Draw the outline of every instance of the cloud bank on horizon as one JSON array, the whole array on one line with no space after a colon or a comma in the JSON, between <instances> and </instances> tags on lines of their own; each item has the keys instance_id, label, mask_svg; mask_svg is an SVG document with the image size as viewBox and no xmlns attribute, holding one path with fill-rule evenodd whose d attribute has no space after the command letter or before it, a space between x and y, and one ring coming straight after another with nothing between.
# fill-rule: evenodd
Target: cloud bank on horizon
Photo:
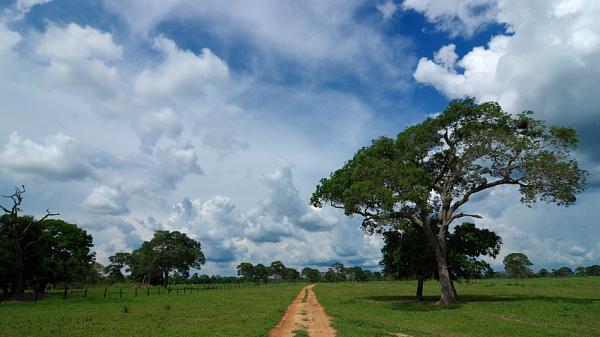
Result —
<instances>
[{"instance_id":1,"label":"cloud bank on horizon","mask_svg":"<svg viewBox=\"0 0 600 337\"><path fill-rule=\"evenodd\" d=\"M202 272L232 274L240 261L267 263L278 259L291 266L325 266L335 261L374 268L380 259L381 237L364 235L359 227L360 219L346 217L335 209L310 207L308 200L318 180L342 165L356 150L380 135L391 135L443 109L450 99L472 96L481 101L496 100L510 113L531 109L548 122L576 127L582 139L576 156L590 173L590 188L571 209L542 205L529 209L519 204L515 189L505 188L478 198L471 207L486 217L477 223L497 231L504 240L502 255L517 251L525 252L538 267L600 263L598 218L600 147L593 133L600 125L600 96L596 94L600 72L600 5L597 1L559 0L554 1L476 0L379 1L234 2L173 0L82 1L16 0L0 8L0 84L3 122L0 126L0 189L9 192L15 183L28 186L25 211L35 213L48 208L60 210L63 219L79 224L92 234L100 262L115 252L134 248L158 229L182 230L201 241L208 263Z\"/></svg>"}]
</instances>

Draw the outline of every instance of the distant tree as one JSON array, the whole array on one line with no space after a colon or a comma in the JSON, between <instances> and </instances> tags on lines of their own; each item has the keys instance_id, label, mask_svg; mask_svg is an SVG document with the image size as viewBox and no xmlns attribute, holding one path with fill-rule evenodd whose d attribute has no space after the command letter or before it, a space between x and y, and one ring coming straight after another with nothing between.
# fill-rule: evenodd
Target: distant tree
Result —
<instances>
[{"instance_id":1,"label":"distant tree","mask_svg":"<svg viewBox=\"0 0 600 337\"><path fill-rule=\"evenodd\" d=\"M294 281L300 279L300 273L294 268L287 268L285 269L284 280L289 281Z\"/></svg>"},{"instance_id":2,"label":"distant tree","mask_svg":"<svg viewBox=\"0 0 600 337\"><path fill-rule=\"evenodd\" d=\"M322 279L326 282L334 282L338 281L337 275L336 275L335 271L331 268L329 268L324 274Z\"/></svg>"},{"instance_id":3,"label":"distant tree","mask_svg":"<svg viewBox=\"0 0 600 337\"><path fill-rule=\"evenodd\" d=\"M579 267L576 267L575 271L575 275L578 276L584 276L586 275L585 271L585 267L581 266L577 266Z\"/></svg>"},{"instance_id":4,"label":"distant tree","mask_svg":"<svg viewBox=\"0 0 600 337\"><path fill-rule=\"evenodd\" d=\"M280 261L276 261L272 262L269 268L269 275L276 279L284 279L286 275L286 268L284 264Z\"/></svg>"},{"instance_id":5,"label":"distant tree","mask_svg":"<svg viewBox=\"0 0 600 337\"><path fill-rule=\"evenodd\" d=\"M23 195L26 191L23 185L20 187L16 187L13 194L0 196L11 201L11 205L7 206L0 205L0 209L5 213L0 219L0 230L3 240L7 240L11 259L11 266L7 269L10 269L13 276L11 282L13 295L19 297L23 295L25 290L25 286L26 260L28 252L34 248L32 247L42 239L33 233L40 222L50 217L60 215L57 213L51 213L48 209L42 219L36 220L32 217L23 217L19 215L22 210L21 205L23 201Z\"/></svg>"},{"instance_id":6,"label":"distant tree","mask_svg":"<svg viewBox=\"0 0 600 337\"><path fill-rule=\"evenodd\" d=\"M368 279L368 272L363 270L362 268L358 266L353 266L355 267L350 267L345 269L344 272L346 276L347 279L354 282L358 282L367 281Z\"/></svg>"},{"instance_id":7,"label":"distant tree","mask_svg":"<svg viewBox=\"0 0 600 337\"><path fill-rule=\"evenodd\" d=\"M563 277L572 276L573 274L573 272L571 268L564 266L557 269L553 269L552 273L553 273L554 276L559 277Z\"/></svg>"},{"instance_id":8,"label":"distant tree","mask_svg":"<svg viewBox=\"0 0 600 337\"><path fill-rule=\"evenodd\" d=\"M540 277L548 277L550 274L548 270L544 268L542 268L538 271L537 276Z\"/></svg>"},{"instance_id":9,"label":"distant tree","mask_svg":"<svg viewBox=\"0 0 600 337\"><path fill-rule=\"evenodd\" d=\"M321 280L321 274L319 270L307 267L302 270L301 274L307 281L311 283L318 282Z\"/></svg>"},{"instance_id":10,"label":"distant tree","mask_svg":"<svg viewBox=\"0 0 600 337\"><path fill-rule=\"evenodd\" d=\"M345 272L346 268L343 264L339 262L334 262L324 276L324 280L330 282L342 282L347 280Z\"/></svg>"},{"instance_id":11,"label":"distant tree","mask_svg":"<svg viewBox=\"0 0 600 337\"><path fill-rule=\"evenodd\" d=\"M269 274L269 269L265 265L258 263L260 264L255 265L254 268L254 281L257 282L265 282L266 284Z\"/></svg>"},{"instance_id":12,"label":"distant tree","mask_svg":"<svg viewBox=\"0 0 600 337\"><path fill-rule=\"evenodd\" d=\"M114 282L119 282L123 281L125 277L123 273L123 268L128 265L132 254L128 253L119 252L114 255L109 257L109 265L106 266L105 271L110 279Z\"/></svg>"},{"instance_id":13,"label":"distant tree","mask_svg":"<svg viewBox=\"0 0 600 337\"><path fill-rule=\"evenodd\" d=\"M132 252L127 261L131 273L130 278L150 284L162 283L166 288L169 283L169 277L172 272L177 272L180 277L189 277L189 272L190 268L200 269L205 262L205 258L201 248L201 243L190 238L184 233L176 231L165 231L161 230L155 232L153 237L150 241L146 241L137 249Z\"/></svg>"},{"instance_id":14,"label":"distant tree","mask_svg":"<svg viewBox=\"0 0 600 337\"><path fill-rule=\"evenodd\" d=\"M238 275L243 277L243 278L246 282L250 281L254 281L255 275L254 271L254 267L251 263L243 262L244 263L240 263L237 267L237 273Z\"/></svg>"},{"instance_id":15,"label":"distant tree","mask_svg":"<svg viewBox=\"0 0 600 337\"><path fill-rule=\"evenodd\" d=\"M374 271L372 275L373 277L372 281L383 281L384 278L381 272L377 271L375 273Z\"/></svg>"},{"instance_id":16,"label":"distant tree","mask_svg":"<svg viewBox=\"0 0 600 337\"><path fill-rule=\"evenodd\" d=\"M585 272L586 276L600 276L600 265L594 265L586 267L585 268Z\"/></svg>"},{"instance_id":17,"label":"distant tree","mask_svg":"<svg viewBox=\"0 0 600 337\"><path fill-rule=\"evenodd\" d=\"M444 112L400 132L395 139L384 137L374 140L370 146L362 148L339 169L321 181L311 199L313 206L320 207L325 203L344 210L347 215L360 215L363 219L362 226L369 233L378 232L401 221L406 221L415 226L423 229L435 254L440 284L440 303L455 303L457 297L452 287L446 242L450 226L456 220L466 217L479 218L478 214L470 214L462 210L469 201L482 192L504 185L518 187L522 203L549 202L567 206L575 203L577 195L585 190L587 172L581 169L571 155L578 141L575 129L557 126L546 126L543 121L535 120L530 110L513 117L494 102L476 104L473 98L450 102ZM440 221L437 229L432 226L433 216Z\"/></svg>"},{"instance_id":18,"label":"distant tree","mask_svg":"<svg viewBox=\"0 0 600 337\"><path fill-rule=\"evenodd\" d=\"M503 260L505 271L511 278L527 278L533 276L533 273L530 268L532 264L526 255L522 253L511 253L506 256Z\"/></svg>"}]
</instances>

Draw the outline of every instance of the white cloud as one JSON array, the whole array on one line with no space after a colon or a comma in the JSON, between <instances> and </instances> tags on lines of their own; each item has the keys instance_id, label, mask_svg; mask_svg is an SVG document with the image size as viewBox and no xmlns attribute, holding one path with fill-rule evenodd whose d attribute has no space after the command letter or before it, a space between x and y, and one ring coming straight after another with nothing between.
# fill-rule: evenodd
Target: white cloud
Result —
<instances>
[{"instance_id":1,"label":"white cloud","mask_svg":"<svg viewBox=\"0 0 600 337\"><path fill-rule=\"evenodd\" d=\"M75 139L64 134L60 133L50 137L40 142L29 139L23 139L17 132L13 132L0 153L0 169L6 173L16 177L33 178L49 180L77 180L85 178L89 176L93 173L94 159L86 156L89 155L78 143Z\"/></svg>"},{"instance_id":2,"label":"white cloud","mask_svg":"<svg viewBox=\"0 0 600 337\"><path fill-rule=\"evenodd\" d=\"M153 181L149 181L149 186L154 183L158 183L157 192L162 188L174 189L181 180L188 175L193 174L202 175L204 174L198 163L198 157L194 147L189 143L180 143L166 147L154 147L152 155L153 164L150 170Z\"/></svg>"},{"instance_id":3,"label":"white cloud","mask_svg":"<svg viewBox=\"0 0 600 337\"><path fill-rule=\"evenodd\" d=\"M384 20L387 20L391 18L396 12L398 8L398 7L393 1L389 0L384 3L383 3L376 5L376 8L380 11L382 15Z\"/></svg>"},{"instance_id":4,"label":"white cloud","mask_svg":"<svg viewBox=\"0 0 600 337\"><path fill-rule=\"evenodd\" d=\"M0 22L0 57L5 54L12 52L12 50L22 39L21 35L18 33L9 29L3 22Z\"/></svg>"},{"instance_id":5,"label":"white cloud","mask_svg":"<svg viewBox=\"0 0 600 337\"><path fill-rule=\"evenodd\" d=\"M497 13L496 0L404 0L401 7L406 10L414 10L420 12L430 21L436 24L438 29L449 32L453 36L464 34L468 36L472 35L475 31L484 25L494 20Z\"/></svg>"},{"instance_id":6,"label":"white cloud","mask_svg":"<svg viewBox=\"0 0 600 337\"><path fill-rule=\"evenodd\" d=\"M86 211L99 214L112 215L123 215L129 212L127 205L128 197L124 192L108 186L103 185L95 187L85 199L82 204L82 205Z\"/></svg>"},{"instance_id":7,"label":"white cloud","mask_svg":"<svg viewBox=\"0 0 600 337\"><path fill-rule=\"evenodd\" d=\"M548 121L575 127L581 135L581 150L579 156L586 158L588 169L593 170L598 165L592 162L600 160L600 149L596 146L595 134L599 124L597 108L600 104L600 96L595 92L600 73L600 22L596 19L600 14L600 4L596 1L574 2L560 1L515 1L505 0L499 2L497 20L507 25L512 34L492 37L487 47L476 47L449 67L441 59L431 60L422 57L414 73L415 79L422 83L432 85L449 98L457 98L474 95L479 101L496 100L506 110L513 113L531 109L535 111L538 117Z\"/></svg>"},{"instance_id":8,"label":"white cloud","mask_svg":"<svg viewBox=\"0 0 600 337\"><path fill-rule=\"evenodd\" d=\"M121 81L117 68L111 63L119 60L122 56L122 48L114 43L111 34L97 30L88 26L83 27L75 23L71 23L65 26L60 26L53 23L49 23L36 48L36 53L49 61L46 74L46 80L51 87L57 84L64 84L75 90L84 90L88 95L105 99L114 98L120 93Z\"/></svg>"},{"instance_id":9,"label":"white cloud","mask_svg":"<svg viewBox=\"0 0 600 337\"><path fill-rule=\"evenodd\" d=\"M143 147L145 151L149 151L154 147L161 137L166 137L172 139L176 139L182 134L182 126L175 112L170 108L165 108L159 111L143 114L135 126L139 135Z\"/></svg>"},{"instance_id":10,"label":"white cloud","mask_svg":"<svg viewBox=\"0 0 600 337\"><path fill-rule=\"evenodd\" d=\"M153 69L146 69L137 76L134 87L136 93L148 98L158 97L168 101L178 102L183 99L205 98L220 95L220 91L224 90L229 81L229 71L227 65L207 48L202 49L202 53L197 55L190 51L182 50L177 47L173 41L165 37L159 36L154 41L154 47L165 55L164 62Z\"/></svg>"}]
</instances>

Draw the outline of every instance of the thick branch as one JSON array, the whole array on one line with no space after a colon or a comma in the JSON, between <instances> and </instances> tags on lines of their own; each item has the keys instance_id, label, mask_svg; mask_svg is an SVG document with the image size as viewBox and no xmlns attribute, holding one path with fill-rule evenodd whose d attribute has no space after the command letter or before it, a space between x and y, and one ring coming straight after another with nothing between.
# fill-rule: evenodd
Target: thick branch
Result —
<instances>
[{"instance_id":1,"label":"thick branch","mask_svg":"<svg viewBox=\"0 0 600 337\"><path fill-rule=\"evenodd\" d=\"M517 184L521 183L517 180L512 179L508 177L503 178L490 183L486 183L479 185L475 187L469 191L459 200L455 202L452 206L450 210L452 213L469 200L470 196L474 194L493 187L505 184Z\"/></svg>"},{"instance_id":2,"label":"thick branch","mask_svg":"<svg viewBox=\"0 0 600 337\"><path fill-rule=\"evenodd\" d=\"M481 216L476 214L472 214L462 213L463 212L456 214L451 217L449 223L450 223L456 219L463 217L469 217L476 218L480 219L484 217Z\"/></svg>"}]
</instances>

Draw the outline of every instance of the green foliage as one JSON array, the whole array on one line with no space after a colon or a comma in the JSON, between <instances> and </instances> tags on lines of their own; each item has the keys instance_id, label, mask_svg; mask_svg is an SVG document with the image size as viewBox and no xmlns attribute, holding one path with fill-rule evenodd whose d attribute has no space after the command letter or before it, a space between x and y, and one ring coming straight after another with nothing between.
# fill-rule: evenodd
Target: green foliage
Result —
<instances>
[{"instance_id":1,"label":"green foliage","mask_svg":"<svg viewBox=\"0 0 600 337\"><path fill-rule=\"evenodd\" d=\"M184 233L176 231L155 231L153 238L149 241L143 242L141 246L130 254L126 253L118 253L110 258L111 263L110 267L113 274L118 275L124 265L127 265L131 273L130 278L134 280L149 284L156 284L161 283L166 287L169 283L169 278L171 273L175 272L179 279L188 279L190 268L200 269L205 262L205 258L201 248L201 243L190 238Z\"/></svg>"},{"instance_id":2,"label":"green foliage","mask_svg":"<svg viewBox=\"0 0 600 337\"><path fill-rule=\"evenodd\" d=\"M529 267L532 265L528 258L525 254L521 253L512 253L505 256L503 260L505 271L511 278L523 278L532 277L533 273Z\"/></svg>"},{"instance_id":3,"label":"green foliage","mask_svg":"<svg viewBox=\"0 0 600 337\"><path fill-rule=\"evenodd\" d=\"M312 283L321 281L321 274L319 270L312 268L307 267L303 269L302 270L301 274L308 282Z\"/></svg>"},{"instance_id":4,"label":"green foliage","mask_svg":"<svg viewBox=\"0 0 600 337\"><path fill-rule=\"evenodd\" d=\"M519 186L523 203L530 204L540 200L571 206L585 187L587 173L578 168L576 161L570 158L570 153L577 145L577 136L574 130L566 127L548 127L543 122L532 118L533 112L524 112L514 119L496 103L475 104L472 99L453 101L442 114L401 131L395 140L384 136L374 140L370 146L362 148L340 169L332 173L329 178L322 179L311 199L313 206L321 207L324 201L344 209L347 215L358 214L364 216L363 225L366 229L374 231L385 225L396 225L403 221L411 221L410 214L431 213L441 204L466 198L485 189L504 184ZM432 201L432 194L439 196Z\"/></svg>"},{"instance_id":5,"label":"green foliage","mask_svg":"<svg viewBox=\"0 0 600 337\"><path fill-rule=\"evenodd\" d=\"M421 228L415 227L409 227L402 231L395 230L384 232L384 246L382 250L383 259L380 263L384 268L384 273L388 279L422 278L426 279L437 275L436 261L430 244ZM502 241L498 235L492 231L477 228L474 224L466 222L455 227L453 232L447 238L449 268L452 279L465 279L480 278L493 272L488 263L477 259L481 256L495 257L499 252Z\"/></svg>"},{"instance_id":6,"label":"green foliage","mask_svg":"<svg viewBox=\"0 0 600 337\"><path fill-rule=\"evenodd\" d=\"M7 293L10 286L14 287L17 267L17 262L14 241L19 240L23 248L24 282L37 291L43 291L47 284L86 282L94 272L95 255L90 250L93 244L91 235L76 225L55 219L47 219L39 222L30 216L19 216L13 228L8 230L9 215L3 215L0 219L0 285Z\"/></svg>"},{"instance_id":7,"label":"green foliage","mask_svg":"<svg viewBox=\"0 0 600 337\"><path fill-rule=\"evenodd\" d=\"M557 126L547 126L544 122L534 119L532 112L526 111L514 118L494 102L476 104L473 99L452 101L443 113L404 130L395 139L383 137L373 140L370 146L361 148L343 167L333 172L330 177L321 180L311 198L312 205L319 208L325 203L344 210L346 215L362 215L362 226L369 234L410 225L423 228L433 250L437 251L436 258L440 275L443 302L455 302L447 270L448 263L445 242L450 224L458 218L477 216L459 211L477 193L502 185L512 185L519 189L522 203L529 205L541 201L567 206L574 204L577 195L585 189L587 172L579 168L577 161L570 156L577 143L577 135L573 129ZM432 223L436 218L440 227L433 228Z\"/></svg>"}]
</instances>

